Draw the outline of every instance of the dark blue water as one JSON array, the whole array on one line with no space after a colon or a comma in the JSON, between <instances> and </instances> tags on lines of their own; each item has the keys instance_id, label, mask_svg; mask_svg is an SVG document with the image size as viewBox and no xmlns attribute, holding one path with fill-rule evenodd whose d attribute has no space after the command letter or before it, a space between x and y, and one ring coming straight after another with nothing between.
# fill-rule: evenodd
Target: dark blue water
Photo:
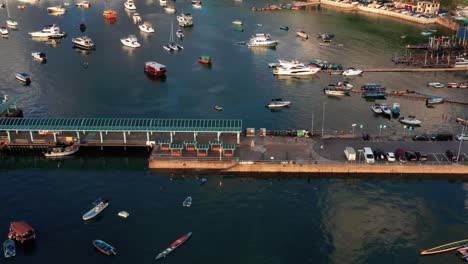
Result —
<instances>
[{"instance_id":1,"label":"dark blue water","mask_svg":"<svg viewBox=\"0 0 468 264\"><path fill-rule=\"evenodd\" d=\"M227 175L211 176L204 186L198 186L199 175L172 175L151 173L147 169L146 156L97 156L86 158L80 157L57 161L47 161L41 158L3 158L0 162L0 199L3 203L0 219L0 235L6 238L9 221L25 220L37 230L37 241L33 247L19 248L14 263L149 263L174 240L192 230L193 238L161 262L166 263L444 263L459 261L452 253L423 259L418 256L419 250L452 241L467 238L466 223L467 186L458 181L349 179L283 178L252 178ZM9 39L0 39L0 92L19 97L27 116L241 118L245 126L274 128L309 127L313 115L316 128L321 126L322 102L326 102L326 130L347 130L354 123L361 123L368 131L377 131L379 124L386 123L388 133L402 130L398 122L373 117L369 103L356 96L331 100L323 95L322 88L330 82L340 81L341 77L322 74L310 79L275 78L266 65L279 59L322 59L348 66L367 68L393 67L390 59L405 44L426 41L419 34L425 27L392 19L316 8L297 12L252 13L250 7L267 5L266 1L245 1L241 3L226 1L204 1L202 10L192 10L189 1L176 1L176 9L194 14L195 28L186 30L182 53L170 55L161 48L167 42L175 15L165 14L157 1L137 1L138 12L155 26L156 34L149 36L141 34L131 22L131 16L124 11L122 2L93 3L91 9L82 11L70 5L68 14L57 17L47 15L45 8L59 3L42 1L19 12L16 7L20 2L10 1L11 14L20 24L19 30L11 33ZM394 90L408 89L453 98L468 100L467 90L427 88L427 81L458 81L466 79L466 73L395 73L368 74L350 80L357 87L367 82L379 82ZM390 97L388 103L400 102L404 115L415 114L425 123L421 130L453 129L453 117L467 114L466 107L447 104L426 110L422 102ZM31 40L26 32L39 30L48 23L57 23L69 36L54 46ZM253 50L233 44L261 31L268 33L281 42L276 50ZM71 38L80 35L79 26L83 21L88 27L86 34L97 43L97 50L88 54L72 50ZM169 67L166 81L151 81L143 75L143 64L151 59ZM96 221L85 223L80 219L97 197L111 200L110 205ZM312 35L321 32L334 32L336 37L331 47L324 47L314 38L304 42L294 37L297 29L303 29ZM274 96L293 100L293 107L286 112L270 113L262 106ZM103 239L117 248L118 256L106 257L94 250L91 244L92 239ZM142 44L142 48L133 50L121 47L119 38L135 33ZM118 11L117 24L105 24L101 15L105 5ZM32 74L33 84L27 88L14 80L14 73L24 71ZM42 66L30 58L30 51L45 51L50 61ZM213 67L207 68L195 62L202 53L214 58ZM244 20L245 32L234 31L230 22L236 19ZM184 209L181 203L189 195L193 197L193 207ZM129 219L121 219L116 215L121 209L130 212ZM224 106L223 113L211 110L213 104ZM289 32L278 30L283 24L292 28ZM403 41L399 36L403 34L409 37Z\"/></svg>"}]
</instances>

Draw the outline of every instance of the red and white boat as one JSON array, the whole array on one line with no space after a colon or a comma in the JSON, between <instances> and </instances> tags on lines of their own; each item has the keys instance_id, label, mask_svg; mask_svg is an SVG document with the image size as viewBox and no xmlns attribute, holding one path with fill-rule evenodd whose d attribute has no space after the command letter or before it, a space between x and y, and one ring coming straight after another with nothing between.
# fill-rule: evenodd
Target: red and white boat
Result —
<instances>
[{"instance_id":1,"label":"red and white boat","mask_svg":"<svg viewBox=\"0 0 468 264\"><path fill-rule=\"evenodd\" d=\"M156 62L150 61L151 62L146 62L145 65L144 69L145 73L146 73L151 76L157 77L165 75L166 71L166 66Z\"/></svg>"},{"instance_id":2,"label":"red and white boat","mask_svg":"<svg viewBox=\"0 0 468 264\"><path fill-rule=\"evenodd\" d=\"M161 258L165 257L174 250L178 247L180 246L190 238L192 234L192 232L190 232L188 233L182 237L173 242L167 249L160 253L159 253L155 259L157 260Z\"/></svg>"}]
</instances>

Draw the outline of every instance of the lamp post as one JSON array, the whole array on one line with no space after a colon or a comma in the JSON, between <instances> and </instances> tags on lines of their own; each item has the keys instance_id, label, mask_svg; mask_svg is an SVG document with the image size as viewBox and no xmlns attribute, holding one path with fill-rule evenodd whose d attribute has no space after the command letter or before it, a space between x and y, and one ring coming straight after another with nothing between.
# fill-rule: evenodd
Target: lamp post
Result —
<instances>
[{"instance_id":1,"label":"lamp post","mask_svg":"<svg viewBox=\"0 0 468 264\"><path fill-rule=\"evenodd\" d=\"M379 125L379 138L381 135L382 128L384 128L385 130L386 126L387 125Z\"/></svg>"},{"instance_id":2,"label":"lamp post","mask_svg":"<svg viewBox=\"0 0 468 264\"><path fill-rule=\"evenodd\" d=\"M323 138L324 132L324 124L325 120L324 122L325 118L325 108L326 102L323 102L323 108L322 123L321 135Z\"/></svg>"},{"instance_id":3,"label":"lamp post","mask_svg":"<svg viewBox=\"0 0 468 264\"><path fill-rule=\"evenodd\" d=\"M457 162L460 163L460 154L463 141L463 139L465 128L467 126L462 126L462 131L460 136L460 138L461 136L460 141L458 149L457 158Z\"/></svg>"},{"instance_id":4,"label":"lamp post","mask_svg":"<svg viewBox=\"0 0 468 264\"><path fill-rule=\"evenodd\" d=\"M407 127L405 124L403 127L404 136L406 136L406 131Z\"/></svg>"},{"instance_id":5,"label":"lamp post","mask_svg":"<svg viewBox=\"0 0 468 264\"><path fill-rule=\"evenodd\" d=\"M355 134L355 127L358 125L356 124L352 124L352 131L353 137Z\"/></svg>"}]
</instances>

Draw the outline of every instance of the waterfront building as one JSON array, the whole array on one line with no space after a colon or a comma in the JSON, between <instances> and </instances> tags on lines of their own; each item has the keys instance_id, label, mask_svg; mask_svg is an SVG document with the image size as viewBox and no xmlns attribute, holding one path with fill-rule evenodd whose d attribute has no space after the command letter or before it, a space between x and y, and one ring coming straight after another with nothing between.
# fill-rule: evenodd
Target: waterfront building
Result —
<instances>
[{"instance_id":1,"label":"waterfront building","mask_svg":"<svg viewBox=\"0 0 468 264\"><path fill-rule=\"evenodd\" d=\"M417 3L417 12L427 14L432 14L436 15L438 13L440 6L440 4L441 3L432 1L433 2L427 1L421 1Z\"/></svg>"}]
</instances>

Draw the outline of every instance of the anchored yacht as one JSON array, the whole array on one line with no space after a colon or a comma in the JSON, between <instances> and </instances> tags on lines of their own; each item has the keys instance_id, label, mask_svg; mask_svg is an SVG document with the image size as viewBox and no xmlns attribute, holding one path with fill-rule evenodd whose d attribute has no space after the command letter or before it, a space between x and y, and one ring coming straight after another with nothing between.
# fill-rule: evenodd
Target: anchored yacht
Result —
<instances>
[{"instance_id":1,"label":"anchored yacht","mask_svg":"<svg viewBox=\"0 0 468 264\"><path fill-rule=\"evenodd\" d=\"M124 38L120 39L122 44L125 46L135 48L141 47L141 45L137 40L137 39L134 35L130 35L126 38Z\"/></svg>"},{"instance_id":2,"label":"anchored yacht","mask_svg":"<svg viewBox=\"0 0 468 264\"><path fill-rule=\"evenodd\" d=\"M248 47L276 47L278 43L278 41L276 40L272 40L270 35L269 34L265 34L261 33L263 34L256 34L256 35L251 37L247 44Z\"/></svg>"},{"instance_id":3,"label":"anchored yacht","mask_svg":"<svg viewBox=\"0 0 468 264\"><path fill-rule=\"evenodd\" d=\"M92 39L86 36L82 36L82 37L73 38L72 41L72 42L75 48L76 47L81 49L90 50L95 49L95 45L92 40Z\"/></svg>"}]
</instances>

